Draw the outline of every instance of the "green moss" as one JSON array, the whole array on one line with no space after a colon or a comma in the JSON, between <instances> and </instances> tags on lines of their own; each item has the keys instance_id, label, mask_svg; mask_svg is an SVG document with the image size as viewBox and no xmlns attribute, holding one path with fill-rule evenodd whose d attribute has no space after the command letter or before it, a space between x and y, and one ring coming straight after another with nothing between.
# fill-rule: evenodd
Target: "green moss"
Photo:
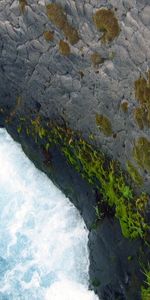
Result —
<instances>
[{"instance_id":1,"label":"green moss","mask_svg":"<svg viewBox=\"0 0 150 300\"><path fill-rule=\"evenodd\" d=\"M70 47L68 43L62 40L60 40L59 45L59 50L61 54L65 56L69 56L70 52Z\"/></svg>"},{"instance_id":2,"label":"green moss","mask_svg":"<svg viewBox=\"0 0 150 300\"><path fill-rule=\"evenodd\" d=\"M143 179L141 175L139 173L135 166L128 160L126 164L127 170L130 175L132 179L136 184L140 186L141 185L143 184Z\"/></svg>"},{"instance_id":3,"label":"green moss","mask_svg":"<svg viewBox=\"0 0 150 300\"><path fill-rule=\"evenodd\" d=\"M18 134L20 134L22 129L22 126L20 124L17 129Z\"/></svg>"},{"instance_id":4,"label":"green moss","mask_svg":"<svg viewBox=\"0 0 150 300\"><path fill-rule=\"evenodd\" d=\"M128 260L129 262L132 261L133 257L132 256L128 256Z\"/></svg>"},{"instance_id":5,"label":"green moss","mask_svg":"<svg viewBox=\"0 0 150 300\"><path fill-rule=\"evenodd\" d=\"M145 282L145 286L142 286L141 293L142 300L149 300L150 298L150 265L148 262L148 267L144 269L144 274L146 278Z\"/></svg>"},{"instance_id":6,"label":"green moss","mask_svg":"<svg viewBox=\"0 0 150 300\"><path fill-rule=\"evenodd\" d=\"M145 137L141 137L136 140L133 150L133 156L135 160L140 167L148 172L150 172L150 141Z\"/></svg>"},{"instance_id":7,"label":"green moss","mask_svg":"<svg viewBox=\"0 0 150 300\"><path fill-rule=\"evenodd\" d=\"M101 213L99 208L98 205L95 207L95 211L97 220L101 220L103 216L103 213Z\"/></svg>"},{"instance_id":8,"label":"green moss","mask_svg":"<svg viewBox=\"0 0 150 300\"><path fill-rule=\"evenodd\" d=\"M143 126L150 127L150 69L145 75L145 77L141 77L137 80L135 82L135 96L138 101L140 105L134 111L134 117L140 129L142 129L145 127Z\"/></svg>"},{"instance_id":9,"label":"green moss","mask_svg":"<svg viewBox=\"0 0 150 300\"><path fill-rule=\"evenodd\" d=\"M106 9L100 9L94 14L93 18L95 25L97 29L103 31L104 33L102 37L102 41L103 43L110 42L116 38L119 34L120 30L117 18L116 18L114 13L112 10Z\"/></svg>"},{"instance_id":10,"label":"green moss","mask_svg":"<svg viewBox=\"0 0 150 300\"><path fill-rule=\"evenodd\" d=\"M47 4L46 7L48 17L52 23L54 23L56 27L57 27L61 30L62 30L64 34L69 41L72 45L76 44L79 40L79 36L77 31L73 26L69 24L66 14L64 10L59 4L55 3L49 3L51 4Z\"/></svg>"},{"instance_id":11,"label":"green moss","mask_svg":"<svg viewBox=\"0 0 150 300\"><path fill-rule=\"evenodd\" d=\"M26 131L27 136L31 135L30 134L30 131L28 127L27 126Z\"/></svg>"},{"instance_id":12,"label":"green moss","mask_svg":"<svg viewBox=\"0 0 150 300\"><path fill-rule=\"evenodd\" d=\"M47 122L43 127L41 119L38 115L34 120L29 121L28 130L36 142L37 142L41 139L47 151L49 151L52 145L58 145L69 164L73 166L76 171L92 185L97 189L102 199L98 203L98 205L95 209L97 220L99 220L105 216L105 210L103 210L103 204L109 208L108 211L113 209L116 217L119 220L123 235L128 238L134 239L140 237L145 239L149 226L146 221L146 211L148 200L148 196L144 194L139 195L138 197L134 197L132 189L128 185L118 163L112 160L109 160L103 153L96 149L90 144L84 140L79 132L75 132L65 126L59 126L57 123Z\"/></svg>"},{"instance_id":13,"label":"green moss","mask_svg":"<svg viewBox=\"0 0 150 300\"><path fill-rule=\"evenodd\" d=\"M141 294L142 300L149 300L150 298L150 287L147 288L143 287L142 286Z\"/></svg>"},{"instance_id":14,"label":"green moss","mask_svg":"<svg viewBox=\"0 0 150 300\"><path fill-rule=\"evenodd\" d=\"M112 133L112 128L110 120L109 121L108 117L105 116L100 114L96 114L96 123L98 127L104 134L104 135L109 136L111 136L113 132Z\"/></svg>"}]
</instances>

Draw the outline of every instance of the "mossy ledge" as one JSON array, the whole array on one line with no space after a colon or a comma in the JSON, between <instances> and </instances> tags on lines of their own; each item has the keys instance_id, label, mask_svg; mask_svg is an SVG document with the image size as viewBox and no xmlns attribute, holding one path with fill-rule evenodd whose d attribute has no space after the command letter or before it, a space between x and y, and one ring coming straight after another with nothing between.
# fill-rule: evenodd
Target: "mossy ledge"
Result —
<instances>
[{"instance_id":1,"label":"mossy ledge","mask_svg":"<svg viewBox=\"0 0 150 300\"><path fill-rule=\"evenodd\" d=\"M118 162L107 158L102 152L98 150L83 138L80 132L76 132L64 124L63 126L49 120L44 123L39 115L35 118L29 121L25 116L19 117L17 128L18 135L21 135L24 130L27 135L32 137L37 144L42 140L45 151L48 153L53 145L59 145L61 151L67 160L69 164L73 166L76 171L92 185L97 189L103 200L98 202L97 210L98 210L100 216L104 217L103 210L104 205L109 207L109 210L114 212L115 217L119 219L120 224L123 236L130 239L142 238L146 242L148 237L149 229L148 219L146 214L149 197L149 195L142 193L139 195L134 195L133 189L127 183L127 176L122 172Z\"/></svg>"}]
</instances>

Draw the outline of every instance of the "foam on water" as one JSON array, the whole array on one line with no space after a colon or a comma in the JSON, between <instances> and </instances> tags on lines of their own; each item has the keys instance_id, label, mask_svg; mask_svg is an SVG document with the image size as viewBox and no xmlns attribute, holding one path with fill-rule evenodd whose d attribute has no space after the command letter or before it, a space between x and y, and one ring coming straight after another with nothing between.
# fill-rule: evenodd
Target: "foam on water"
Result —
<instances>
[{"instance_id":1,"label":"foam on water","mask_svg":"<svg viewBox=\"0 0 150 300\"><path fill-rule=\"evenodd\" d=\"M31 161L25 156L19 144L15 143L4 129L0 129L0 299L5 300L94 300L98 299L94 293L88 290L88 274L89 264L88 249L87 245L88 241L88 231L78 211L62 193L53 184L47 177L47 176L35 168Z\"/></svg>"}]
</instances>

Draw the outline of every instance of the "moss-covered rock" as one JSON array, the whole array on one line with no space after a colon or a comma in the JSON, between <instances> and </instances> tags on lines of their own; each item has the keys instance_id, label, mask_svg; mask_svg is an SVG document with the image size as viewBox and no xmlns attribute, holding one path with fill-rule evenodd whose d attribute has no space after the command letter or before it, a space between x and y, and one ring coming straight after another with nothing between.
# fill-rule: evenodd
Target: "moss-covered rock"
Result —
<instances>
[{"instance_id":1,"label":"moss-covered rock","mask_svg":"<svg viewBox=\"0 0 150 300\"><path fill-rule=\"evenodd\" d=\"M103 201L99 203L97 209L100 210L100 215L104 217L105 215L105 211L103 212L104 203L110 208L110 212L113 209L115 215L119 220L123 235L128 238L134 239L139 237L145 240L149 229L149 224L147 223L146 212L149 196L143 193L140 195L135 196L133 191L127 182L127 177L123 174L119 165L116 161L108 159L103 153L95 148L85 140L79 132L75 132L70 128L65 125L61 126L55 123L48 121L45 125L39 115L35 119L27 122L21 122L22 128L32 136L36 143L38 143L39 139L43 141L43 146L48 152L52 145L59 145L61 151L67 160L69 164L73 166L76 171L92 185L97 189L102 196Z\"/></svg>"}]
</instances>

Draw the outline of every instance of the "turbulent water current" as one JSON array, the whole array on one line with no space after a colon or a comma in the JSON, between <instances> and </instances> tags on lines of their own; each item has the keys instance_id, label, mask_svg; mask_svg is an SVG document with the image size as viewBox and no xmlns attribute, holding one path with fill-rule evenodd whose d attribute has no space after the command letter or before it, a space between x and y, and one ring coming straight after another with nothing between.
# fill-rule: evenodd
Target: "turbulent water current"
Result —
<instances>
[{"instance_id":1,"label":"turbulent water current","mask_svg":"<svg viewBox=\"0 0 150 300\"><path fill-rule=\"evenodd\" d=\"M63 194L47 177L47 176L35 168L34 164L26 157L22 150L20 145L13 141L12 139L4 129L0 129L0 300L96 300L98 299L94 292L88 290L88 283L89 279L88 272L89 267L88 240L88 231L78 211Z\"/></svg>"}]
</instances>

